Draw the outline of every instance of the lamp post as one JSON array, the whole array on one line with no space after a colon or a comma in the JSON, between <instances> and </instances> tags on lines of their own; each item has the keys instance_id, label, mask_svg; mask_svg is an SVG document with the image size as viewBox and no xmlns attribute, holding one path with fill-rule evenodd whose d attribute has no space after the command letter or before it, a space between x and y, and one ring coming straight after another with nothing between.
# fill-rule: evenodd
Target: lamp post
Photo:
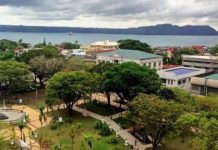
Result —
<instances>
[{"instance_id":1,"label":"lamp post","mask_svg":"<svg viewBox=\"0 0 218 150\"><path fill-rule=\"evenodd\" d=\"M61 125L63 121L63 118L61 117L58 118L59 126L59 134L60 146L61 149L61 141L60 137L61 131Z\"/></svg>"}]
</instances>

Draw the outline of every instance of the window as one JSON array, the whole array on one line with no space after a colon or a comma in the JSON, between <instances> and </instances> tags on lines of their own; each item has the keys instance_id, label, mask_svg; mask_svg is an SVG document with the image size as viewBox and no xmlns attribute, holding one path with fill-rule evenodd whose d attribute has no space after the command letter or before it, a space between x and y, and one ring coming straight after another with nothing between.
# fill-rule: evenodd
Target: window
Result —
<instances>
[{"instance_id":1,"label":"window","mask_svg":"<svg viewBox=\"0 0 218 150\"><path fill-rule=\"evenodd\" d=\"M118 60L114 60L114 63L119 63L119 61Z\"/></svg>"},{"instance_id":2,"label":"window","mask_svg":"<svg viewBox=\"0 0 218 150\"><path fill-rule=\"evenodd\" d=\"M154 68L156 68L156 62L154 62Z\"/></svg>"},{"instance_id":3,"label":"window","mask_svg":"<svg viewBox=\"0 0 218 150\"><path fill-rule=\"evenodd\" d=\"M180 79L178 82L178 85L182 85L180 84L182 83Z\"/></svg>"},{"instance_id":4,"label":"window","mask_svg":"<svg viewBox=\"0 0 218 150\"><path fill-rule=\"evenodd\" d=\"M186 83L186 79L183 79L183 84Z\"/></svg>"},{"instance_id":5,"label":"window","mask_svg":"<svg viewBox=\"0 0 218 150\"><path fill-rule=\"evenodd\" d=\"M171 85L173 85L173 80L171 80Z\"/></svg>"}]
</instances>

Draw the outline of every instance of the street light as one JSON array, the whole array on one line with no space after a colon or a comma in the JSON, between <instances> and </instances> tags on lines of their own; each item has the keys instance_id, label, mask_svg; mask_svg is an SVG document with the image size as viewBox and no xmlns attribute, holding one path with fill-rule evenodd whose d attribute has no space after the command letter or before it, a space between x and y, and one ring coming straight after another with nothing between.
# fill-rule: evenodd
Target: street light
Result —
<instances>
[{"instance_id":1,"label":"street light","mask_svg":"<svg viewBox=\"0 0 218 150\"><path fill-rule=\"evenodd\" d=\"M59 134L60 146L61 149L61 141L60 137L61 127L61 123L63 122L63 118L61 117L58 118L59 126Z\"/></svg>"}]
</instances>

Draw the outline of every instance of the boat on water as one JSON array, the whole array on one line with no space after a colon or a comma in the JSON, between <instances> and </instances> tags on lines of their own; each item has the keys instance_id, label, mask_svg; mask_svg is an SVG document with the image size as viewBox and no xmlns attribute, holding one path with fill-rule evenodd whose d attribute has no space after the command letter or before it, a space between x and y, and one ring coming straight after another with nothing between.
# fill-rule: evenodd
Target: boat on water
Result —
<instances>
[{"instance_id":1,"label":"boat on water","mask_svg":"<svg viewBox=\"0 0 218 150\"><path fill-rule=\"evenodd\" d=\"M69 33L67 34L69 35L73 35L73 33L71 32Z\"/></svg>"}]
</instances>

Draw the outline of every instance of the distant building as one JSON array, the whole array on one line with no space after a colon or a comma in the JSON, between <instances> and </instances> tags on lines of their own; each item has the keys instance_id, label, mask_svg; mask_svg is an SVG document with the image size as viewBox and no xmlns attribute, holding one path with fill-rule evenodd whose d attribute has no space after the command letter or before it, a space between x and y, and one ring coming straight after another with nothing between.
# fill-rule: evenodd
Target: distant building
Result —
<instances>
[{"instance_id":1,"label":"distant building","mask_svg":"<svg viewBox=\"0 0 218 150\"><path fill-rule=\"evenodd\" d=\"M192 93L202 95L206 95L210 93L214 94L218 94L218 74L214 74L207 76L203 78L199 77L192 77L191 80L191 89Z\"/></svg>"},{"instance_id":2,"label":"distant building","mask_svg":"<svg viewBox=\"0 0 218 150\"><path fill-rule=\"evenodd\" d=\"M158 72L158 76L159 75L161 79L163 84L169 87L180 87L185 89L189 89L191 88L191 84L190 83L191 77L195 76L199 76L200 75L205 74L205 69L192 68L184 67L177 67L168 69L163 70L159 70Z\"/></svg>"},{"instance_id":3,"label":"distant building","mask_svg":"<svg viewBox=\"0 0 218 150\"><path fill-rule=\"evenodd\" d=\"M100 53L96 55L96 63L102 63L100 62L106 63L104 62L117 63L130 62L134 62L138 64L143 66L147 66L153 69L157 69L158 70L162 69L163 63L163 57L158 55L148 53L136 50L118 49L113 51Z\"/></svg>"},{"instance_id":4,"label":"distant building","mask_svg":"<svg viewBox=\"0 0 218 150\"><path fill-rule=\"evenodd\" d=\"M81 46L81 49L86 50L84 51L94 53L105 52L110 51L118 49L119 44L116 42L108 41L110 40L107 40L103 41L98 41L93 43L88 46Z\"/></svg>"},{"instance_id":5,"label":"distant building","mask_svg":"<svg viewBox=\"0 0 218 150\"><path fill-rule=\"evenodd\" d=\"M206 69L206 72L218 72L218 56L206 56L190 55L183 55L182 58L182 65L186 67L190 67L201 68Z\"/></svg>"},{"instance_id":6,"label":"distant building","mask_svg":"<svg viewBox=\"0 0 218 150\"><path fill-rule=\"evenodd\" d=\"M66 58L68 58L72 56L86 56L86 52L85 52L80 49L63 49L62 51L61 49L61 53L60 51L61 55L62 55Z\"/></svg>"}]
</instances>

